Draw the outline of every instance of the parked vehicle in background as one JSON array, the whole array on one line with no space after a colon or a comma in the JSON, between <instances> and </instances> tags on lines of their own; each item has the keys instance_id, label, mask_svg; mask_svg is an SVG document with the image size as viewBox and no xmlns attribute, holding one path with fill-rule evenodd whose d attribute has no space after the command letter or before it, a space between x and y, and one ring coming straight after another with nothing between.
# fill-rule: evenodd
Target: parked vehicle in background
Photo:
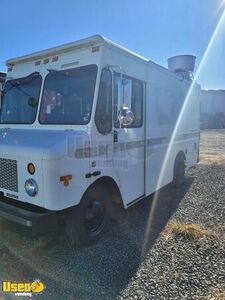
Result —
<instances>
[{"instance_id":1,"label":"parked vehicle in background","mask_svg":"<svg viewBox=\"0 0 225 300\"><path fill-rule=\"evenodd\" d=\"M100 36L96 35L76 42L17 58L7 61L8 70L6 83L1 101L0 124L0 187L1 194L0 215L26 226L39 227L59 215L66 215L71 236L77 244L89 245L97 241L103 234L109 221L114 201L119 202L124 208L128 207L166 185L172 182L176 185L182 184L185 169L193 166L198 162L199 144L199 97L200 87L192 82L189 70L177 67L192 57L180 57L174 70L173 59L169 70L150 61ZM176 126L184 103L188 95L191 86L193 91L181 122ZM166 165L165 159L170 148ZM173 134L176 127L176 135Z\"/></svg>"},{"instance_id":2,"label":"parked vehicle in background","mask_svg":"<svg viewBox=\"0 0 225 300\"><path fill-rule=\"evenodd\" d=\"M210 129L221 128L225 128L225 90L202 90L201 93L201 118L200 116L201 124L201 129Z\"/></svg>"}]
</instances>

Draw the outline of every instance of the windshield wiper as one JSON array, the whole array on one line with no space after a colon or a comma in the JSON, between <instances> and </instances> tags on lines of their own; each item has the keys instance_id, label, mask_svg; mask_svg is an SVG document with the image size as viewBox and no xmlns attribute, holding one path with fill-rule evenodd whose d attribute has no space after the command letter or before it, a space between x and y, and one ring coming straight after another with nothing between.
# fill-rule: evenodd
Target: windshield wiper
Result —
<instances>
[{"instance_id":1,"label":"windshield wiper","mask_svg":"<svg viewBox=\"0 0 225 300\"><path fill-rule=\"evenodd\" d=\"M11 85L8 89L7 91L3 91L3 98L4 100L4 95L9 92L12 88L16 88L29 98L28 104L32 107L36 107L38 104L38 99L36 99L30 94L23 90L19 85L26 84L30 83L37 79L40 74L39 72L36 72L32 73L26 77L19 79L17 79L9 81L9 82Z\"/></svg>"},{"instance_id":2,"label":"windshield wiper","mask_svg":"<svg viewBox=\"0 0 225 300\"><path fill-rule=\"evenodd\" d=\"M61 72L61 70L52 69L48 69L46 70L50 73Z\"/></svg>"},{"instance_id":3,"label":"windshield wiper","mask_svg":"<svg viewBox=\"0 0 225 300\"><path fill-rule=\"evenodd\" d=\"M8 91L15 87L16 88L21 91L27 96L32 97L31 95L25 92L25 91L18 87L18 85L20 85L30 83L35 80L37 79L40 74L39 72L34 72L25 77L18 79L14 79L7 82L9 82L11 86L5 91L3 89L3 96L8 93Z\"/></svg>"},{"instance_id":4,"label":"windshield wiper","mask_svg":"<svg viewBox=\"0 0 225 300\"><path fill-rule=\"evenodd\" d=\"M46 70L50 73L48 74L52 74L56 73L59 77L60 75L63 76L68 76L68 73L67 75L66 70L60 70L52 69L48 69Z\"/></svg>"}]
</instances>

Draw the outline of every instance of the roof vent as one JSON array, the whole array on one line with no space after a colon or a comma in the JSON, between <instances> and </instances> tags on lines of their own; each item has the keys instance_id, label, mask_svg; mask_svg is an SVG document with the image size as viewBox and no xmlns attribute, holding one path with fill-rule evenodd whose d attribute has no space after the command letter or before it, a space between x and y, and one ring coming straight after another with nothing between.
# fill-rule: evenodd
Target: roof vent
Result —
<instances>
[{"instance_id":1,"label":"roof vent","mask_svg":"<svg viewBox=\"0 0 225 300\"><path fill-rule=\"evenodd\" d=\"M181 73L187 79L191 80L193 77L193 72L195 68L195 66L196 56L190 55L177 55L179 56L175 56L168 59L168 69L173 72L177 73Z\"/></svg>"}]
</instances>

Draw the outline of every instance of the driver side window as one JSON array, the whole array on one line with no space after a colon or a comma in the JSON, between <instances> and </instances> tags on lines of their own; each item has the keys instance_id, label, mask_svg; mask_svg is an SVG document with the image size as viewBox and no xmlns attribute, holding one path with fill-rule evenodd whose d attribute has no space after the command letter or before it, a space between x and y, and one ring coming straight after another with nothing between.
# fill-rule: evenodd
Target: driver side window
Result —
<instances>
[{"instance_id":1,"label":"driver side window","mask_svg":"<svg viewBox=\"0 0 225 300\"><path fill-rule=\"evenodd\" d=\"M97 128L100 133L105 134L111 132L112 128L112 77L111 72L107 69L103 69L102 71L99 89L97 104L95 116L95 123Z\"/></svg>"}]
</instances>

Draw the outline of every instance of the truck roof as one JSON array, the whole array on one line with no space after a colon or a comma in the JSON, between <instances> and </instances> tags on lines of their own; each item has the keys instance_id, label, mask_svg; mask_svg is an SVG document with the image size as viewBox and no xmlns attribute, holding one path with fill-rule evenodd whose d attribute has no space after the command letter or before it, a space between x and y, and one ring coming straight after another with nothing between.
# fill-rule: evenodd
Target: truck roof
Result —
<instances>
[{"instance_id":1,"label":"truck roof","mask_svg":"<svg viewBox=\"0 0 225 300\"><path fill-rule=\"evenodd\" d=\"M151 64L151 66L155 67L169 74L177 77L178 75L172 72L165 67L134 52L108 39L101 35L97 34L92 36L72 42L44 50L32 53L27 55L14 58L7 60L6 63L7 67L12 66L17 63L25 62L33 60L38 60L48 56L58 55L62 53L68 52L76 49L80 49L88 47L92 47L96 45L103 44L109 47L112 47L121 51L129 55L143 63Z\"/></svg>"},{"instance_id":2,"label":"truck roof","mask_svg":"<svg viewBox=\"0 0 225 300\"><path fill-rule=\"evenodd\" d=\"M93 36L83 39L51 48L42 51L34 52L34 53L23 56L10 59L6 61L7 66L9 66L19 62L24 62L26 61L39 59L45 56L53 55L58 54L76 49L92 46L102 43L105 44L119 48L124 51L135 57L147 62L149 61L148 59L137 54L119 45L100 35L93 35Z\"/></svg>"}]
</instances>

